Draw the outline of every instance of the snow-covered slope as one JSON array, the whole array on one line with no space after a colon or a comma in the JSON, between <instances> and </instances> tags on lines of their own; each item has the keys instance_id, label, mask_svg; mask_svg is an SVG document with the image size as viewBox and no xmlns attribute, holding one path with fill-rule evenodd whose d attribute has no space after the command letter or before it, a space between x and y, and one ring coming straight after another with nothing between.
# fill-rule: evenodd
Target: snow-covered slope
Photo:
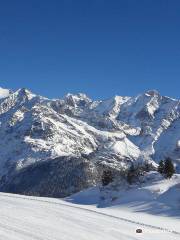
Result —
<instances>
[{"instance_id":1,"label":"snow-covered slope","mask_svg":"<svg viewBox=\"0 0 180 240\"><path fill-rule=\"evenodd\" d=\"M114 240L118 239L127 240L136 240L140 239L147 240L155 239L164 240L176 240L180 239L179 224L179 220L170 217L154 216L131 211L131 208L127 209L115 208L99 209L92 205L79 205L66 202L62 200L55 199L28 197L16 195L0 193L0 213L1 217L0 226L0 239L13 240L70 240L74 239L83 240L95 239L100 240ZM144 232L140 234L135 233L137 228L141 228Z\"/></svg>"},{"instance_id":2,"label":"snow-covered slope","mask_svg":"<svg viewBox=\"0 0 180 240\"><path fill-rule=\"evenodd\" d=\"M49 161L58 160L63 167L71 165L70 170L77 168L76 159L82 167L79 174L73 174L77 179L86 172L91 172L91 177L88 177L85 185L91 185L96 182L93 176L98 176L93 172L100 171L105 167L110 167L111 169L118 170L126 169L132 161L145 162L155 162L167 156L171 156L178 166L180 161L180 149L179 145L180 137L179 125L180 119L180 101L162 96L157 91L149 91L136 97L126 97L116 96L110 99L101 101L95 101L83 94L72 95L68 94L62 99L55 99L51 100L46 98L32 93L26 89L20 89L14 92L7 90L0 89L0 178L1 176L0 186L11 186L10 191L16 192L19 178L22 184L25 172L29 177L33 167L33 174L36 174L37 169L49 166ZM54 164L51 167L51 174L57 174ZM69 191L71 193L79 188L72 186ZM33 186L36 185L36 181L39 177L33 179ZM20 173L21 178L18 177ZM54 180L57 181L56 176Z\"/></svg>"},{"instance_id":3,"label":"snow-covered slope","mask_svg":"<svg viewBox=\"0 0 180 240\"><path fill-rule=\"evenodd\" d=\"M152 171L146 174L142 178L140 182L130 185L122 181L114 182L106 187L101 188L100 195L100 199L98 203L99 207L116 206L125 206L125 208L130 205L132 209L139 212L143 212L155 215L173 216L179 218L180 216L180 174L176 174L170 179L164 179L161 174Z\"/></svg>"}]
</instances>

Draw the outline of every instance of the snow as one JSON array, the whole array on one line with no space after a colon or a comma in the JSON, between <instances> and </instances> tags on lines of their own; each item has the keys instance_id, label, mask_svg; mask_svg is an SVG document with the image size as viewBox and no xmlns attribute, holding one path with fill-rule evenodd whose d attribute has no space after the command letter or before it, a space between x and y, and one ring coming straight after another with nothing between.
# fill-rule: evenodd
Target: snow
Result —
<instances>
[{"instance_id":1,"label":"snow","mask_svg":"<svg viewBox=\"0 0 180 240\"><path fill-rule=\"evenodd\" d=\"M180 218L180 174L176 174L170 179L164 179L161 174L155 171L151 171L141 178L140 183L130 185L126 182L121 179L117 181L100 191L98 187L85 190L66 198L66 200L75 203L81 204L85 204L93 202L99 207L129 207L132 209L134 208L135 211L144 212L156 215L170 216L174 216ZM103 196L103 200L101 199Z\"/></svg>"},{"instance_id":2,"label":"snow","mask_svg":"<svg viewBox=\"0 0 180 240\"><path fill-rule=\"evenodd\" d=\"M138 147L131 142L126 138L125 138L121 141L119 141L111 142L108 147L109 150L116 154L118 154L123 157L135 158L137 159L140 155L140 151Z\"/></svg>"},{"instance_id":3,"label":"snow","mask_svg":"<svg viewBox=\"0 0 180 240\"><path fill-rule=\"evenodd\" d=\"M139 240L137 239L150 240L154 239L163 240L176 240L180 239L180 232L178 232L179 220L168 217L152 216L148 214L141 214L137 212L133 212L127 208L111 208L101 209L92 204L90 205L76 204L57 199L31 197L1 193L0 194L0 213L1 217L0 228L0 239L13 240L73 240L71 239L86 240L94 239L101 240L113 240L117 239L126 240ZM143 231L142 235L135 232L137 228L141 228Z\"/></svg>"},{"instance_id":4,"label":"snow","mask_svg":"<svg viewBox=\"0 0 180 240\"><path fill-rule=\"evenodd\" d=\"M171 216L180 218L180 175L176 174L170 179L165 179L158 173L153 171L148 173L143 177L141 178L140 182L132 185L128 185L127 183L122 181L115 185L111 186L107 189L101 192L101 197L102 195L104 200L99 202L98 205L102 207L106 206L129 206L136 211L144 213L144 212L156 215Z\"/></svg>"},{"instance_id":5,"label":"snow","mask_svg":"<svg viewBox=\"0 0 180 240\"><path fill-rule=\"evenodd\" d=\"M158 140L154 144L155 151L156 153L155 155L157 159L161 159L169 155L168 152L173 153L174 149L175 151L177 147L178 149L180 145L178 145L179 139L180 120L180 119L178 119L174 121L173 122L168 128L162 132Z\"/></svg>"},{"instance_id":6,"label":"snow","mask_svg":"<svg viewBox=\"0 0 180 240\"><path fill-rule=\"evenodd\" d=\"M5 98L9 96L10 92L8 89L4 89L0 87L0 99L3 98Z\"/></svg>"},{"instance_id":7,"label":"snow","mask_svg":"<svg viewBox=\"0 0 180 240\"><path fill-rule=\"evenodd\" d=\"M177 143L177 148L180 148L180 140L178 140Z\"/></svg>"},{"instance_id":8,"label":"snow","mask_svg":"<svg viewBox=\"0 0 180 240\"><path fill-rule=\"evenodd\" d=\"M101 101L99 103L95 108L94 110L100 114L104 114L104 115L108 114L109 115L113 118L117 117L118 113L119 115L120 107L121 105L126 102L131 98L129 97L114 96L116 97L108 99L107 100Z\"/></svg>"}]
</instances>

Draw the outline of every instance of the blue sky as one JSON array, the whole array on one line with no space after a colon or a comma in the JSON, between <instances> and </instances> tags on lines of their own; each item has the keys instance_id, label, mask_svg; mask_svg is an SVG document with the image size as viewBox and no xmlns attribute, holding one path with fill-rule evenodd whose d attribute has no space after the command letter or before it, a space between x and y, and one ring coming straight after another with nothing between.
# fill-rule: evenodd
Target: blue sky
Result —
<instances>
[{"instance_id":1,"label":"blue sky","mask_svg":"<svg viewBox=\"0 0 180 240\"><path fill-rule=\"evenodd\" d=\"M61 97L68 92L84 92L92 98L107 98L116 94L121 95L135 95L149 89L157 89L161 94L179 98L180 80L180 0L79 0L32 0L26 1L22 0L0 1L0 86L15 89L22 87L30 88L34 92L50 97Z\"/></svg>"}]
</instances>

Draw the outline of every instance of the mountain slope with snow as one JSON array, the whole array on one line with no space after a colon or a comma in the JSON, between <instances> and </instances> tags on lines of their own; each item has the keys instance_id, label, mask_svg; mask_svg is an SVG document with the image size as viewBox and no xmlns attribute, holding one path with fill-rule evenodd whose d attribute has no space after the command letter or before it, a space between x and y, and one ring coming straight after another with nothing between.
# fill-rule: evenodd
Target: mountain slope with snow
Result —
<instances>
[{"instance_id":1,"label":"mountain slope with snow","mask_svg":"<svg viewBox=\"0 0 180 240\"><path fill-rule=\"evenodd\" d=\"M91 186L97 183L101 173L104 168L110 168L115 171L120 171L125 170L132 164L130 162L149 163L155 166L159 160L168 156L172 157L178 169L180 164L180 149L179 145L180 137L179 125L180 119L180 101L162 96L156 91L149 91L135 97L126 97L116 96L110 99L101 101L95 101L81 93L76 95L68 94L62 99L49 99L32 93L26 89L20 89L14 92L7 90L0 89L0 178L0 189L4 191L23 193L37 194L41 186L54 186L48 194L48 196L64 196L83 189L84 186ZM58 162L59 168L70 168L71 170L66 172L70 177L62 177L62 185L69 190L61 195L61 190L57 187L58 172L55 162ZM42 173L41 169L48 169L49 165L51 170L46 172L49 178L44 177L42 178L38 177L37 172ZM24 179L27 175L28 182L26 186ZM76 185L72 185L71 174L73 178ZM80 164L79 171L77 171L78 164ZM35 176L32 181L31 174ZM81 178L87 174L87 178ZM28 188L28 191L22 190Z\"/></svg>"}]
</instances>

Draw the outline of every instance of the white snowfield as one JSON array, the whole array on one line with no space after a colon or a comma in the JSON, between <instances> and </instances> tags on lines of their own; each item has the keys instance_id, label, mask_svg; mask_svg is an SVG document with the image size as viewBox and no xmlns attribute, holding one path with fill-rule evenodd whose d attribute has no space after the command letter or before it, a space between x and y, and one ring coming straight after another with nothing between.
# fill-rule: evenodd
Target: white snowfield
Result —
<instances>
[{"instance_id":1,"label":"white snowfield","mask_svg":"<svg viewBox=\"0 0 180 240\"><path fill-rule=\"evenodd\" d=\"M1 218L0 223L0 240L76 240L74 239L83 240L112 240L116 239L125 240L134 240L138 239L149 240L176 240L180 239L180 223L179 219L169 217L155 216L144 213L132 212L128 208L124 209L119 207L115 208L108 208L100 209L93 205L82 205L70 203L63 200L46 198L30 197L10 194L0 193L0 214ZM136 228L141 228L144 232L140 234L136 233Z\"/></svg>"}]
</instances>

